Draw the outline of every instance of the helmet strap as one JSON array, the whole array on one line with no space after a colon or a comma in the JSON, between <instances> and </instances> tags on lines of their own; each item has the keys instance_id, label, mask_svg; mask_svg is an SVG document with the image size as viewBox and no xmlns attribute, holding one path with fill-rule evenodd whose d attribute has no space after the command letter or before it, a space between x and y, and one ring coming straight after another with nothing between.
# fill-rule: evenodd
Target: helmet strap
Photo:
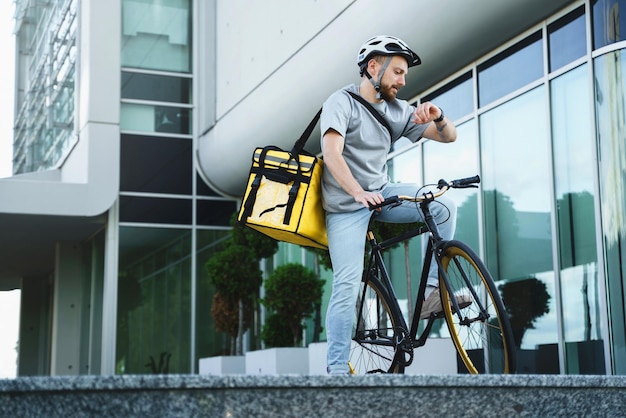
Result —
<instances>
[{"instance_id":1,"label":"helmet strap","mask_svg":"<svg viewBox=\"0 0 626 418\"><path fill-rule=\"evenodd\" d=\"M380 91L380 85L383 75L392 59L392 56L388 56L383 64L379 73L378 80L375 82L371 76L367 71L367 69L365 72L369 80L377 92L376 97L377 100L383 99L382 98Z\"/></svg>"}]
</instances>

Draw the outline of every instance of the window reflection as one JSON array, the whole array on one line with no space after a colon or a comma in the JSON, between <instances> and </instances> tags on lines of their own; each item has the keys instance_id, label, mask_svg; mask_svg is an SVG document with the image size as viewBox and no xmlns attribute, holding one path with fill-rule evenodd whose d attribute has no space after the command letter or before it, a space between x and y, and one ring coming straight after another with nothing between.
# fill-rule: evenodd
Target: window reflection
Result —
<instances>
[{"instance_id":1,"label":"window reflection","mask_svg":"<svg viewBox=\"0 0 626 418\"><path fill-rule=\"evenodd\" d=\"M230 350L230 339L227 334L216 331L215 322L211 313L211 302L215 293L215 289L211 283L207 274L205 265L212 255L221 250L224 242L230 235L230 231L204 230L197 230L197 245L196 252L197 256L196 275L196 297L199 303L196 303L196 355L195 364L197 364L200 358L229 354Z\"/></svg>"},{"instance_id":2,"label":"window reflection","mask_svg":"<svg viewBox=\"0 0 626 418\"><path fill-rule=\"evenodd\" d=\"M191 230L120 227L119 236L118 317L116 348L116 374L186 373L190 372L190 340L191 324L190 320Z\"/></svg>"},{"instance_id":3,"label":"window reflection","mask_svg":"<svg viewBox=\"0 0 626 418\"><path fill-rule=\"evenodd\" d=\"M169 102L191 104L191 79L177 76L171 76L137 73L139 72L122 71L121 90L122 98L126 99L147 100L163 102Z\"/></svg>"},{"instance_id":4,"label":"window reflection","mask_svg":"<svg viewBox=\"0 0 626 418\"><path fill-rule=\"evenodd\" d=\"M191 67L190 4L189 0L161 0L155 3L138 0L122 0L122 65L128 67L180 72L191 72Z\"/></svg>"},{"instance_id":5,"label":"window reflection","mask_svg":"<svg viewBox=\"0 0 626 418\"><path fill-rule=\"evenodd\" d=\"M142 132L159 132L164 133L187 134L191 134L191 115L192 111L190 108L170 106L158 106L130 103L122 103L121 107L120 122L120 128L125 131Z\"/></svg>"},{"instance_id":6,"label":"window reflection","mask_svg":"<svg viewBox=\"0 0 626 418\"><path fill-rule=\"evenodd\" d=\"M415 237L408 241L408 245L403 244L387 251L385 255L385 261L398 295L400 305L403 313L407 318L409 313L407 293L411 292L411 306L412 308L418 290L419 278L421 274L422 248L422 237ZM396 182L415 183L419 185L423 184L422 179L423 166L422 161L422 154L423 146L412 147L412 148L389 161L389 172L391 181ZM407 255L410 261L408 275L406 264ZM410 287L407 279L410 277Z\"/></svg>"},{"instance_id":7,"label":"window reflection","mask_svg":"<svg viewBox=\"0 0 626 418\"><path fill-rule=\"evenodd\" d=\"M626 314L624 303L625 294L623 280L626 275L626 255L624 251L626 240L626 141L626 108L624 104L626 89L626 78L624 70L626 63L626 56L620 51L615 51L597 58L594 62L595 67L597 131L599 152L599 177L602 207L602 219L609 304L613 352L623 354L626 350L626 340L624 319ZM626 357L620 354L613 357L615 373L626 374Z\"/></svg>"},{"instance_id":8,"label":"window reflection","mask_svg":"<svg viewBox=\"0 0 626 418\"><path fill-rule=\"evenodd\" d=\"M560 370L558 351L558 323L556 302L553 272L542 272L532 274L513 280L508 280L498 286L513 328L514 339L517 349L517 373L559 374Z\"/></svg>"},{"instance_id":9,"label":"window reflection","mask_svg":"<svg viewBox=\"0 0 626 418\"><path fill-rule=\"evenodd\" d=\"M472 73L468 72L442 88L422 98L422 102L427 101L431 101L445 110L447 116L452 120L456 120L473 112L474 106L474 90Z\"/></svg>"},{"instance_id":10,"label":"window reflection","mask_svg":"<svg viewBox=\"0 0 626 418\"><path fill-rule=\"evenodd\" d=\"M436 184L441 177L449 181L456 179L469 177L479 174L478 158L478 143L476 135L476 122L472 120L457 127L457 141L449 144L444 144L433 141L429 141L424 144L424 175L426 184ZM468 244L478 253L480 253L478 234L478 189L468 188L466 189L456 189L445 195L456 203L458 210L455 238Z\"/></svg>"},{"instance_id":11,"label":"window reflection","mask_svg":"<svg viewBox=\"0 0 626 418\"><path fill-rule=\"evenodd\" d=\"M512 318L518 345L518 371L534 373L559 373L557 323L552 250L550 174L549 139L547 132L536 127L545 126L547 114L544 97L545 89L540 86L482 115L480 121L485 233L486 257L487 265L504 297L507 310ZM543 294L536 307L529 305L523 294Z\"/></svg>"},{"instance_id":12,"label":"window reflection","mask_svg":"<svg viewBox=\"0 0 626 418\"><path fill-rule=\"evenodd\" d=\"M396 156L388 162L390 179L394 182L402 182L422 184L422 168L421 164L422 158L422 147L418 146L411 149Z\"/></svg>"},{"instance_id":13,"label":"window reflection","mask_svg":"<svg viewBox=\"0 0 626 418\"><path fill-rule=\"evenodd\" d=\"M549 40L549 59L550 71L553 71L583 56L586 52L586 33L584 7L580 8L548 26Z\"/></svg>"},{"instance_id":14,"label":"window reflection","mask_svg":"<svg viewBox=\"0 0 626 418\"><path fill-rule=\"evenodd\" d=\"M626 39L626 0L592 0L593 7L592 9L593 35L594 50L610 44Z\"/></svg>"},{"instance_id":15,"label":"window reflection","mask_svg":"<svg viewBox=\"0 0 626 418\"><path fill-rule=\"evenodd\" d=\"M543 46L541 34L537 32L509 49L499 54L478 67L479 101L479 106L484 106L542 77L543 73Z\"/></svg>"},{"instance_id":16,"label":"window reflection","mask_svg":"<svg viewBox=\"0 0 626 418\"><path fill-rule=\"evenodd\" d=\"M594 137L588 134L592 131L590 119L576 116L592 112L587 86L589 69L586 65L575 69L552 81L552 122L554 154L560 157L555 159L554 169L561 271L560 275L564 338L566 345L565 358L567 371L573 374L590 373L605 374L600 322L599 291L596 248L593 171L594 163Z\"/></svg>"},{"instance_id":17,"label":"window reflection","mask_svg":"<svg viewBox=\"0 0 626 418\"><path fill-rule=\"evenodd\" d=\"M78 140L75 130L74 114L75 110L75 76L77 52L76 42L78 22L77 11L77 0L71 1L34 3L25 8L23 19L29 22L26 29L18 31L21 46L32 45L27 48L30 52L21 51L18 63L18 72L22 72L25 77L21 82L21 87L17 90L16 113L13 154L13 170L14 174L40 171L59 166ZM45 22L57 22L52 27Z\"/></svg>"}]
</instances>

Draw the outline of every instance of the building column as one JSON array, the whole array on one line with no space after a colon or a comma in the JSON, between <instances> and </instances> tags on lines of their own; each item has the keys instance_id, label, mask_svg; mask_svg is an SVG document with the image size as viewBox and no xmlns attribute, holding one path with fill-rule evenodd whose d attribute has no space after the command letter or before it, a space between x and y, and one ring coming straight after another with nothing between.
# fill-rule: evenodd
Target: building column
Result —
<instances>
[{"instance_id":1,"label":"building column","mask_svg":"<svg viewBox=\"0 0 626 418\"><path fill-rule=\"evenodd\" d=\"M117 201L109 211L108 215L105 238L104 257L104 276L102 294L102 342L100 375L115 375L117 330L117 307L118 285L118 273L119 237L118 230L119 226L118 219L118 206Z\"/></svg>"},{"instance_id":2,"label":"building column","mask_svg":"<svg viewBox=\"0 0 626 418\"><path fill-rule=\"evenodd\" d=\"M50 370L49 362L50 344L50 309L51 287L49 277L26 277L21 280L21 292L18 361L17 376L35 376L48 375Z\"/></svg>"},{"instance_id":3,"label":"building column","mask_svg":"<svg viewBox=\"0 0 626 418\"><path fill-rule=\"evenodd\" d=\"M52 317L50 375L81 375L80 367L81 349L81 325L83 300L82 283L83 268L82 263L82 249L80 243L66 242L61 242L56 244L56 255L53 288Z\"/></svg>"}]
</instances>

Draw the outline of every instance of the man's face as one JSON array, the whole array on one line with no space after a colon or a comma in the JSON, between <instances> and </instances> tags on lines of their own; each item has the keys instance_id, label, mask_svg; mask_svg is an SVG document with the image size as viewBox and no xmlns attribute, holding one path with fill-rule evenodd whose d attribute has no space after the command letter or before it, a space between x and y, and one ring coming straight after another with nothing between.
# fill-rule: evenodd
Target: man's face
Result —
<instances>
[{"instance_id":1,"label":"man's face","mask_svg":"<svg viewBox=\"0 0 626 418\"><path fill-rule=\"evenodd\" d=\"M380 85L380 93L382 98L387 101L391 101L395 99L399 90L405 85L405 77L408 71L408 64L405 58L401 56L393 56L388 66L383 75ZM382 69L382 65L379 65L378 70Z\"/></svg>"}]
</instances>

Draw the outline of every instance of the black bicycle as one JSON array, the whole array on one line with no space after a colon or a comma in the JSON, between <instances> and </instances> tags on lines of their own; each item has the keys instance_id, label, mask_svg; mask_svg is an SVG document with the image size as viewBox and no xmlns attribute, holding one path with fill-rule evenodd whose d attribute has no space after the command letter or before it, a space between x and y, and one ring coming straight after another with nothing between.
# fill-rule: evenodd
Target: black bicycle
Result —
<instances>
[{"instance_id":1,"label":"black bicycle","mask_svg":"<svg viewBox=\"0 0 626 418\"><path fill-rule=\"evenodd\" d=\"M442 179L438 183L438 191L424 193L418 196L394 196L370 209L398 205L405 201L414 202L423 215L424 224L398 236L378 242L370 228L366 236L371 249L368 262L364 272L356 308L355 325L351 347L350 360L351 372L356 374L377 373L403 373L414 359L414 349L424 345L436 321L444 318L461 362L469 373L515 374L515 350L510 323L499 293L489 272L482 261L468 245L456 240L445 240L440 236L436 222L429 208L436 198L453 188L478 187L479 176L448 182ZM420 283L412 317L409 324L404 318L382 256L384 250L398 243L424 233L429 233L428 245L424 259ZM418 336L420 316L426 288L428 273L433 254L439 268L439 287L443 312L431 313Z\"/></svg>"}]
</instances>

